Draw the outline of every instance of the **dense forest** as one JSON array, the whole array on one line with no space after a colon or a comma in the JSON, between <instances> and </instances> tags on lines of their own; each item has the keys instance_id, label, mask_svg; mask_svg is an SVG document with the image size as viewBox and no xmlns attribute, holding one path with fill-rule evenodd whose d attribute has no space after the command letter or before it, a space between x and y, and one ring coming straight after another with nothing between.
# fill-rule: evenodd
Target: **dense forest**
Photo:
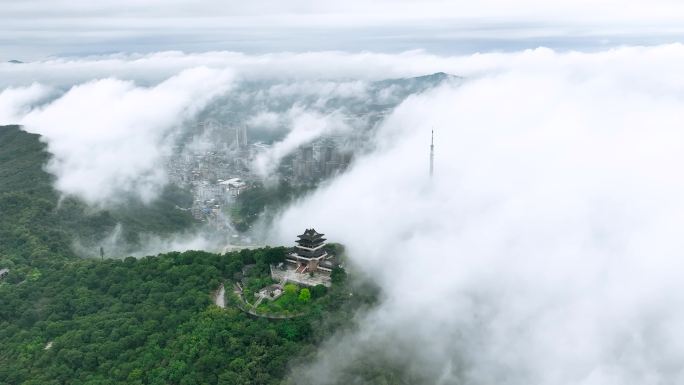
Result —
<instances>
[{"instance_id":1,"label":"dense forest","mask_svg":"<svg viewBox=\"0 0 684 385\"><path fill-rule=\"evenodd\" d=\"M289 361L294 357L313 353L317 343L335 331L350 326L353 309L373 302L372 290L356 290L342 281L332 286L319 307L298 318L273 321L249 316L230 304L224 310L212 304L211 293L223 282L238 274L246 264L263 265L283 257L284 248L268 248L227 253L223 255L200 252L171 253L138 259L110 260L77 260L55 263L22 282L9 281L0 286L0 384L279 384L287 373Z\"/></svg>"},{"instance_id":2,"label":"dense forest","mask_svg":"<svg viewBox=\"0 0 684 385\"><path fill-rule=\"evenodd\" d=\"M285 248L267 248L219 254L196 251L120 259L78 258L72 250L74 239L100 236L117 223L124 223L133 242L141 231L175 231L189 225L182 212L163 209L184 196L181 192L168 191L167 196L151 207L133 206L109 211L93 211L73 198L61 199L52 187L53 179L42 169L48 157L37 136L25 133L15 126L0 127L0 269L9 267L10 273L0 280L0 384L263 384L294 383L287 376L292 363L312 359L322 341L338 331L353 327L352 319L357 309L373 305L377 295L376 288L339 275L329 290L297 289L296 299L308 305L292 304L303 313L291 319L273 320L250 316L239 309L229 290L226 309L213 305L212 296L222 282L229 288L232 282L241 279L248 264L267 283L268 263L282 260Z\"/></svg>"}]
</instances>

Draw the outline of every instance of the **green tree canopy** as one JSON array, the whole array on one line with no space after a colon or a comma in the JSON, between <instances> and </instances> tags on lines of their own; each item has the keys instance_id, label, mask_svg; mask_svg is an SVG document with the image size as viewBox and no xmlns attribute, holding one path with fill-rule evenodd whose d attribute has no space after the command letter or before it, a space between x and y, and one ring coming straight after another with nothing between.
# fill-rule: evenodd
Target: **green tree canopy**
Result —
<instances>
[{"instance_id":1,"label":"green tree canopy","mask_svg":"<svg viewBox=\"0 0 684 385\"><path fill-rule=\"evenodd\" d=\"M311 294L309 289L308 288L304 288L300 290L298 298L300 302L304 303L308 303L311 299Z\"/></svg>"}]
</instances>

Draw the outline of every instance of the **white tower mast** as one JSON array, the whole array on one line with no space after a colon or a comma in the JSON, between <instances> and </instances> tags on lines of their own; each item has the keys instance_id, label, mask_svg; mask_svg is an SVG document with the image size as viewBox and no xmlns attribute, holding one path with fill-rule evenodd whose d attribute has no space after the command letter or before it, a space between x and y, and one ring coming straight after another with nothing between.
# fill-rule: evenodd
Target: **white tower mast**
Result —
<instances>
[{"instance_id":1,"label":"white tower mast","mask_svg":"<svg viewBox=\"0 0 684 385\"><path fill-rule=\"evenodd\" d=\"M433 175L434 167L434 130L432 130L431 135L430 155L430 168L429 173L430 171L430 177L434 176Z\"/></svg>"}]
</instances>

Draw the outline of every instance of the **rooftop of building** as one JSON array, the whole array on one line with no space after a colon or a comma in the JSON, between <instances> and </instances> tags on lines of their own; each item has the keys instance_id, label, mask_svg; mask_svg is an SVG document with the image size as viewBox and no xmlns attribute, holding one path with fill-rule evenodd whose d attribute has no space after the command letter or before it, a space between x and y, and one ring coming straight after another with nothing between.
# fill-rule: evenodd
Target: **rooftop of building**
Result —
<instances>
[{"instance_id":1,"label":"rooftop of building","mask_svg":"<svg viewBox=\"0 0 684 385\"><path fill-rule=\"evenodd\" d=\"M319 240L326 234L318 233L315 229L311 228L312 229L306 229L304 233L300 235L297 237L303 240Z\"/></svg>"}]
</instances>

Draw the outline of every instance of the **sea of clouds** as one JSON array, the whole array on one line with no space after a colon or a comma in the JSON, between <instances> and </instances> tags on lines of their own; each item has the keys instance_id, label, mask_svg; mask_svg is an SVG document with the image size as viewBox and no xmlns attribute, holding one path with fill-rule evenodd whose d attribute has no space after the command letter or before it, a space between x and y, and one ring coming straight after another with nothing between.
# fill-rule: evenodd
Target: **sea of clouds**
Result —
<instances>
[{"instance_id":1,"label":"sea of clouds","mask_svg":"<svg viewBox=\"0 0 684 385\"><path fill-rule=\"evenodd\" d=\"M409 97L384 120L373 137L373 151L356 159L347 172L287 209L268 232L273 244L289 244L303 228L314 227L347 246L351 261L383 287L382 303L373 311L358 315L359 330L330 340L311 364L295 370L313 383L363 383L346 370L372 358L403 367L407 374L427 384L597 384L678 384L684 380L681 363L684 358L684 289L680 278L683 272L684 180L680 177L684 156L684 46L675 44L651 47L627 47L592 53L558 52L542 48L523 52L446 57L417 52L395 54L321 52L304 54L249 55L221 52L198 54L167 53L52 60L18 65L0 64L4 90L0 94L0 123L21 123L28 131L42 134L54 158L47 168L57 176L56 188L100 205L123 191L138 192L141 199L152 199L165 177L153 172L180 120L189 119L216 97L229 95L237 80L284 79L294 82L354 79L368 81L442 71L466 77L462 84L446 83L431 91ZM328 127L339 127L315 114L291 127L321 133ZM430 130L436 130L435 176L428 178ZM79 183L95 178L93 187Z\"/></svg>"},{"instance_id":2,"label":"sea of clouds","mask_svg":"<svg viewBox=\"0 0 684 385\"><path fill-rule=\"evenodd\" d=\"M479 55L463 59L456 73L471 75L463 86L448 85L408 99L385 120L376 136L377 151L357 160L351 170L283 214L277 226L281 243L292 239L298 229L313 226L346 245L353 262L382 286L384 296L378 309L359 316L360 330L333 339L319 354L316 363L294 371L299 376L306 372L311 383L362 383L369 378L348 374L368 362L403 368L405 375L420 382L439 384L611 384L676 384L684 381L681 363L684 356L682 272L684 241L678 230L684 226L684 128L684 78L678 68L684 63L684 46L674 45L649 48L626 48L596 53L558 53L542 49L510 55ZM430 131L436 129L435 176L428 178Z\"/></svg>"}]
</instances>

